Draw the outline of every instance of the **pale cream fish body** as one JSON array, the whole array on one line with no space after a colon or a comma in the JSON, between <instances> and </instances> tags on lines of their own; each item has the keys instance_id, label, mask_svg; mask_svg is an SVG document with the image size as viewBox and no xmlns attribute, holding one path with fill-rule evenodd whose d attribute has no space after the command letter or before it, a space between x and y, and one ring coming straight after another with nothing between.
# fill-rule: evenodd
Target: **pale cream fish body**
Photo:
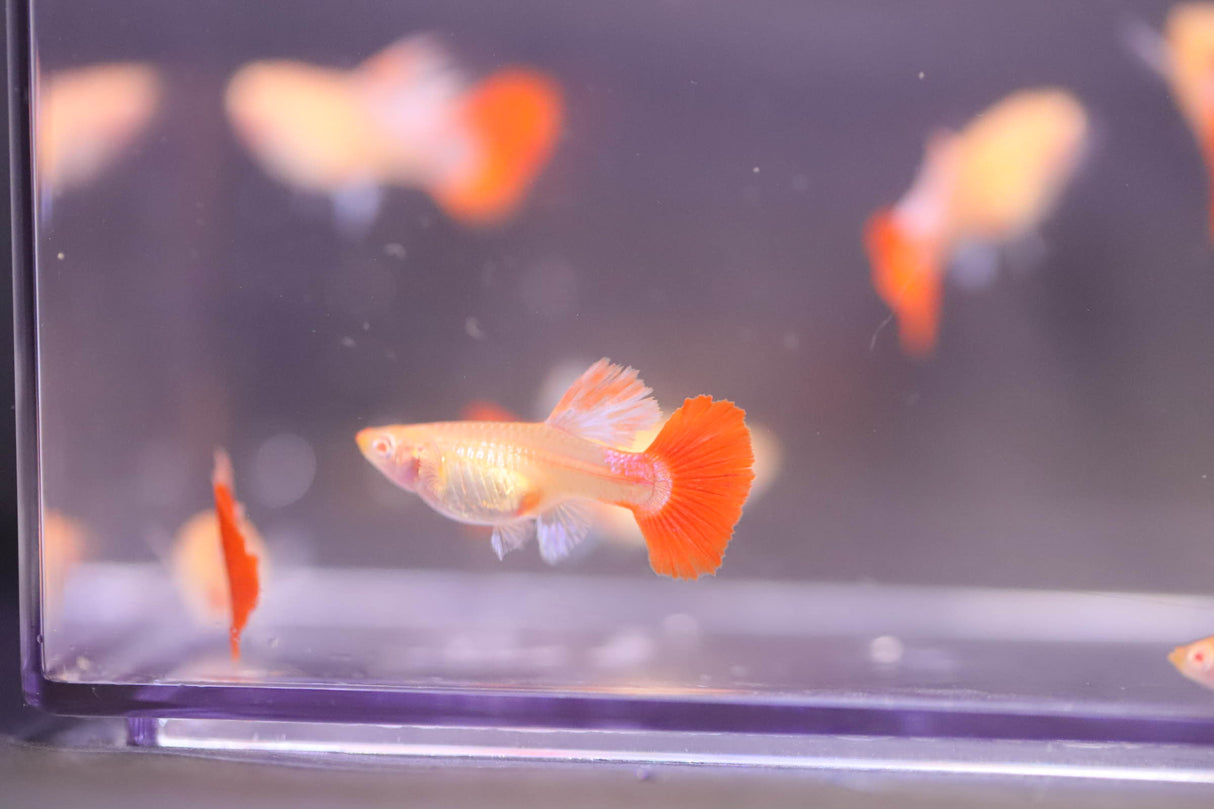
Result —
<instances>
[{"instance_id":1,"label":"pale cream fish body","mask_svg":"<svg viewBox=\"0 0 1214 809\"><path fill-rule=\"evenodd\" d=\"M437 510L453 519L475 524L494 524L508 518L533 517L567 499L578 497L616 503L644 505L656 496L652 465L639 454L620 451L540 423L448 422L403 428L396 432L402 445L418 447L418 493Z\"/></svg>"},{"instance_id":2,"label":"pale cream fish body","mask_svg":"<svg viewBox=\"0 0 1214 809\"><path fill-rule=\"evenodd\" d=\"M1082 105L1068 92L1056 89L1035 89L1015 92L983 112L958 135L953 143L956 164L951 173L954 183L948 198L946 218L955 237L997 242L1009 240L1036 226L1049 211L1079 163L1088 130L1088 117Z\"/></svg>"},{"instance_id":3,"label":"pale cream fish body","mask_svg":"<svg viewBox=\"0 0 1214 809\"><path fill-rule=\"evenodd\" d=\"M1176 648L1168 655L1168 659L1183 676L1208 688L1214 688L1214 637L1208 637Z\"/></svg>"},{"instance_id":4,"label":"pale cream fish body","mask_svg":"<svg viewBox=\"0 0 1214 809\"><path fill-rule=\"evenodd\" d=\"M296 62L271 61L254 63L241 69L230 82L224 99L229 117L242 139L267 172L280 181L302 189L326 193L379 182L392 164L394 147L386 132L376 127L373 113L351 89L351 81L346 73Z\"/></svg>"}]
</instances>

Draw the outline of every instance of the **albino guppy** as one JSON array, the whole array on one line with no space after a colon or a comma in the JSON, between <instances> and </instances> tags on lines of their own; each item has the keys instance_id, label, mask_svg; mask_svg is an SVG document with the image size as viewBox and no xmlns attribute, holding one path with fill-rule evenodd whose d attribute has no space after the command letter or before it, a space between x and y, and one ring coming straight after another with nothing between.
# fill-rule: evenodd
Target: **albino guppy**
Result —
<instances>
[{"instance_id":1,"label":"albino guppy","mask_svg":"<svg viewBox=\"0 0 1214 809\"><path fill-rule=\"evenodd\" d=\"M436 511L459 522L493 526L492 546L500 557L537 536L541 556L551 564L565 557L591 530L589 500L631 508L646 541L652 569L660 575L691 579L717 571L754 479L751 439L742 410L732 403L701 396L685 400L644 452L625 450L638 432L656 426L661 411L635 370L601 360L592 365L568 390L543 423L461 421L365 428L355 437L364 456L397 486L416 493Z\"/></svg>"}]
</instances>

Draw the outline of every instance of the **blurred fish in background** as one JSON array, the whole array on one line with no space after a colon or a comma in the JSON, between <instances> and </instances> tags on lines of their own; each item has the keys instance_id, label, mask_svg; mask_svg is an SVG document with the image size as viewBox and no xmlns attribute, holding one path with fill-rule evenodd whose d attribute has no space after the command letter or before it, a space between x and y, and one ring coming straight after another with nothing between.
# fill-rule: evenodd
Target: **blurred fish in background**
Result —
<instances>
[{"instance_id":1,"label":"blurred fish in background","mask_svg":"<svg viewBox=\"0 0 1214 809\"><path fill-rule=\"evenodd\" d=\"M43 80L37 109L36 164L44 214L49 215L56 195L67 189L88 184L102 174L148 127L158 107L162 91L160 75L154 67L140 63L113 63L55 71Z\"/></svg>"},{"instance_id":2,"label":"blurred fish in background","mask_svg":"<svg viewBox=\"0 0 1214 809\"><path fill-rule=\"evenodd\" d=\"M872 285L896 317L901 347L908 356L920 358L931 354L937 344L944 277L964 248L972 255L1027 237L1049 213L1077 167L1088 135L1088 116L1082 105L1065 90L1047 88L1017 91L988 108L959 132L936 131L929 140L923 161L910 189L894 206L878 210L865 225L864 240L872 267Z\"/></svg>"},{"instance_id":3,"label":"blurred fish in background","mask_svg":"<svg viewBox=\"0 0 1214 809\"><path fill-rule=\"evenodd\" d=\"M562 95L556 81L538 71L522 67L502 68L474 85L435 38L419 35L399 40L349 72L295 61L257 61L243 67L231 78L224 97L229 120L244 145L267 173L293 189L331 196L339 224L352 233L366 228L377 215L384 185L424 189L449 216L468 225L491 225L510 219L553 151L562 121Z\"/></svg>"},{"instance_id":4,"label":"blurred fish in background","mask_svg":"<svg viewBox=\"0 0 1214 809\"><path fill-rule=\"evenodd\" d=\"M1206 3L1179 4L1170 10L1165 24L1164 45L1165 58L1161 62L1163 74L1168 81L1177 103L1200 147L1210 179L1211 189L1210 228L1214 237L1214 4Z\"/></svg>"}]
</instances>

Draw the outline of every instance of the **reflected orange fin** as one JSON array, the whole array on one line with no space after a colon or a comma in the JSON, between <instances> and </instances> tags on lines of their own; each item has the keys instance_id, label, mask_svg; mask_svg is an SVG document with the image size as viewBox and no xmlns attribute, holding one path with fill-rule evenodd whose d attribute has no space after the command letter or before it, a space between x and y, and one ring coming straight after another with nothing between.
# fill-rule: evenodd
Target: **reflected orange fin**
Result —
<instances>
[{"instance_id":1,"label":"reflected orange fin","mask_svg":"<svg viewBox=\"0 0 1214 809\"><path fill-rule=\"evenodd\" d=\"M521 420L513 412L494 402L486 400L474 400L465 406L461 411L461 419L469 421L510 422Z\"/></svg>"},{"instance_id":2,"label":"reflected orange fin","mask_svg":"<svg viewBox=\"0 0 1214 809\"><path fill-rule=\"evenodd\" d=\"M212 482L231 603L230 646L233 659L240 660L240 636L259 599L260 585L257 556L249 552L247 541L239 526L242 507L235 499L231 462L225 451L221 449L215 452L215 464Z\"/></svg>"},{"instance_id":3,"label":"reflected orange fin","mask_svg":"<svg viewBox=\"0 0 1214 809\"><path fill-rule=\"evenodd\" d=\"M486 79L467 95L462 112L463 119L472 136L476 152L474 169L438 185L433 192L440 205L453 217L472 224L492 224L509 217L520 202L528 186L549 158L561 126L562 106L560 90L552 80L537 71L515 68L500 71Z\"/></svg>"},{"instance_id":4,"label":"reflected orange fin","mask_svg":"<svg viewBox=\"0 0 1214 809\"><path fill-rule=\"evenodd\" d=\"M669 494L658 508L630 505L648 546L651 567L657 574L692 580L704 574L716 573L754 481L754 458L750 433L744 422L745 412L729 401L714 401L708 395L687 400L671 417L645 453L659 471L658 489L669 487Z\"/></svg>"},{"instance_id":5,"label":"reflected orange fin","mask_svg":"<svg viewBox=\"0 0 1214 809\"><path fill-rule=\"evenodd\" d=\"M890 209L881 209L866 224L864 240L872 267L873 288L892 311L897 321L901 347L907 355L918 358L930 355L937 344L943 281L941 259L935 246L930 240L913 238L897 220Z\"/></svg>"},{"instance_id":6,"label":"reflected orange fin","mask_svg":"<svg viewBox=\"0 0 1214 809\"><path fill-rule=\"evenodd\" d=\"M660 420L660 411L656 402L650 395L651 391L640 379L635 369L611 363L606 357L592 365L571 385L545 421L549 425L589 439L617 447L629 447L637 432L653 427Z\"/></svg>"}]
</instances>

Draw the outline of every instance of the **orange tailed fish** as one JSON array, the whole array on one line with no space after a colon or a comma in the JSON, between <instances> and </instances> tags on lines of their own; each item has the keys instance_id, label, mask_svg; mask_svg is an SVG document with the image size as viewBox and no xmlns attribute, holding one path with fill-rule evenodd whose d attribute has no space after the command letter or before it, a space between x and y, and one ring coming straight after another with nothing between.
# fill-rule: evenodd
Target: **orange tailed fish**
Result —
<instances>
[{"instance_id":1,"label":"orange tailed fish","mask_svg":"<svg viewBox=\"0 0 1214 809\"><path fill-rule=\"evenodd\" d=\"M225 100L228 117L239 136L264 169L281 182L298 189L333 196L340 216L356 226L374 218L382 186L424 188L451 217L471 225L495 224L511 217L553 150L562 122L561 90L553 80L539 71L521 67L506 67L473 84L434 37L420 35L399 40L349 72L295 61L258 61L244 66L229 80Z\"/></svg>"},{"instance_id":2,"label":"orange tailed fish","mask_svg":"<svg viewBox=\"0 0 1214 809\"><path fill-rule=\"evenodd\" d=\"M590 533L594 501L623 506L631 510L648 545L650 566L658 574L691 580L718 570L752 484L754 455L743 411L731 402L700 396L686 400L644 451L626 450L638 432L651 428L660 419L659 407L635 370L600 360L582 373L543 423L467 421L365 428L355 437L364 456L398 487L415 492L432 508L455 521L493 526L491 545L500 558L537 536L541 557L552 565L565 557Z\"/></svg>"},{"instance_id":3,"label":"orange tailed fish","mask_svg":"<svg viewBox=\"0 0 1214 809\"><path fill-rule=\"evenodd\" d=\"M201 626L214 626L230 624L232 617L232 599L219 519L216 508L198 512L187 520L177 531L168 562L178 590L193 619ZM257 558L259 580L266 573L267 557L264 543L257 530L246 515L240 514L237 520L238 528L245 541L246 551Z\"/></svg>"},{"instance_id":4,"label":"orange tailed fish","mask_svg":"<svg viewBox=\"0 0 1214 809\"><path fill-rule=\"evenodd\" d=\"M894 206L877 211L866 224L864 238L872 268L872 285L896 317L901 347L908 356L921 357L931 354L937 342L944 277L954 251L966 244L996 245L1017 239L1035 228L1046 216L1077 167L1087 135L1087 113L1069 92L1049 88L1017 91L985 110L959 132L940 131L930 138L923 162L910 189Z\"/></svg>"},{"instance_id":5,"label":"orange tailed fish","mask_svg":"<svg viewBox=\"0 0 1214 809\"><path fill-rule=\"evenodd\" d=\"M1168 659L1183 676L1209 688L1214 688L1214 635L1176 648L1168 655Z\"/></svg>"},{"instance_id":6,"label":"orange tailed fish","mask_svg":"<svg viewBox=\"0 0 1214 809\"><path fill-rule=\"evenodd\" d=\"M158 105L161 93L159 73L152 67L141 63L112 63L55 71L44 80L38 97L36 143L37 166L42 193L48 197L68 187L86 184L103 172L148 126Z\"/></svg>"},{"instance_id":7,"label":"orange tailed fish","mask_svg":"<svg viewBox=\"0 0 1214 809\"><path fill-rule=\"evenodd\" d=\"M240 660L240 636L259 599L260 587L258 556L250 551L251 542L246 538L244 508L235 498L233 474L230 459L224 450L216 450L212 482L218 530L230 600L231 619L229 633L231 653L234 660Z\"/></svg>"}]
</instances>

